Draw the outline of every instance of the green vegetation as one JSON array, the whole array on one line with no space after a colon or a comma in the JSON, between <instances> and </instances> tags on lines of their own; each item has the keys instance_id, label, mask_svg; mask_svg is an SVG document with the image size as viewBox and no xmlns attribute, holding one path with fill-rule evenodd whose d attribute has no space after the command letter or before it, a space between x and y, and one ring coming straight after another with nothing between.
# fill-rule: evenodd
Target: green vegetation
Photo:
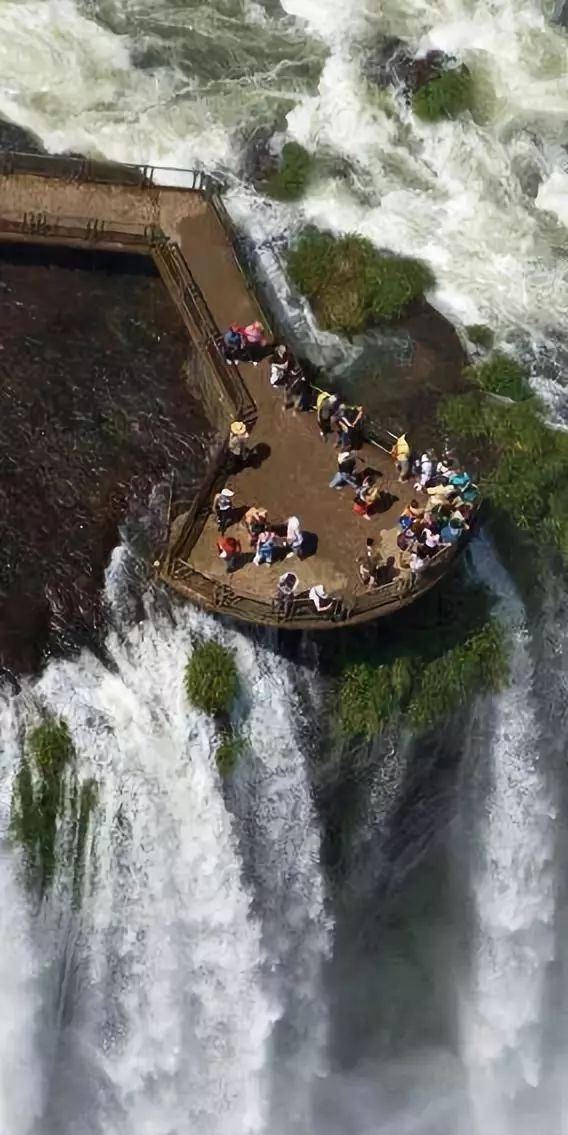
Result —
<instances>
[{"instance_id":1,"label":"green vegetation","mask_svg":"<svg viewBox=\"0 0 568 1135\"><path fill-rule=\"evenodd\" d=\"M494 346L494 333L490 327L482 324L473 324L465 327L466 334L471 343L481 348L489 350Z\"/></svg>"},{"instance_id":2,"label":"green vegetation","mask_svg":"<svg viewBox=\"0 0 568 1135\"><path fill-rule=\"evenodd\" d=\"M243 737L238 733L231 730L225 730L221 735L216 752L216 761L219 772L222 777L229 775L233 770L238 760L242 753L244 746Z\"/></svg>"},{"instance_id":3,"label":"green vegetation","mask_svg":"<svg viewBox=\"0 0 568 1135\"><path fill-rule=\"evenodd\" d=\"M374 324L399 318L412 302L422 297L425 291L433 287L435 280L428 266L417 260L380 254L367 238L352 234L341 237L311 229L304 232L288 253L288 267L293 284L307 297L322 328L347 335L355 334Z\"/></svg>"},{"instance_id":4,"label":"green vegetation","mask_svg":"<svg viewBox=\"0 0 568 1135\"><path fill-rule=\"evenodd\" d=\"M238 674L234 656L234 652L213 641L201 641L196 643L185 668L185 687L188 698L195 707L212 716L226 714L235 698L238 688Z\"/></svg>"},{"instance_id":5,"label":"green vegetation","mask_svg":"<svg viewBox=\"0 0 568 1135\"><path fill-rule=\"evenodd\" d=\"M446 589L429 597L413 608L413 617L401 611L391 633L381 634L373 644L357 638L350 641L341 661L338 718L339 729L347 735L373 737L390 724L404 719L415 732L425 732L456 710L478 691L500 688L507 676L507 649L501 624L491 615L492 599L485 589L478 587L464 587L463 580L453 577L448 580Z\"/></svg>"},{"instance_id":6,"label":"green vegetation","mask_svg":"<svg viewBox=\"0 0 568 1135\"><path fill-rule=\"evenodd\" d=\"M73 905L76 910L80 906L84 871L86 843L91 816L96 806L98 798L98 787L95 780L89 778L81 784L79 796L79 813L76 826L73 866Z\"/></svg>"},{"instance_id":7,"label":"green vegetation","mask_svg":"<svg viewBox=\"0 0 568 1135\"><path fill-rule=\"evenodd\" d=\"M412 97L412 108L417 117L429 122L434 122L444 119L453 119L465 112L472 109L474 101L474 86L472 76L468 68L462 65L458 68L448 68L415 91Z\"/></svg>"},{"instance_id":8,"label":"green vegetation","mask_svg":"<svg viewBox=\"0 0 568 1135\"><path fill-rule=\"evenodd\" d=\"M468 392L448 399L438 408L439 420L445 434L466 461L473 460L481 470L480 487L483 496L492 506L495 532L517 529L524 533L526 549L530 545L541 557L544 550L552 545L568 563L568 460L568 433L547 426L540 401L531 392L525 372L514 361L496 353L478 368L470 368L464 373L473 387ZM508 403L480 395L480 389L517 399Z\"/></svg>"},{"instance_id":9,"label":"green vegetation","mask_svg":"<svg viewBox=\"0 0 568 1135\"><path fill-rule=\"evenodd\" d=\"M493 393L516 401L520 401L533 396L526 369L513 358L500 352L494 352L489 358L478 366L466 369L465 375L487 392Z\"/></svg>"},{"instance_id":10,"label":"green vegetation","mask_svg":"<svg viewBox=\"0 0 568 1135\"><path fill-rule=\"evenodd\" d=\"M94 781L88 780L78 789L74 766L75 753L67 725L63 720L47 716L41 722L28 731L24 752L15 778L12 801L11 833L22 849L28 885L42 898L53 881L56 863L58 831L65 818L69 820L66 854L73 863L73 893L77 902L79 898L89 820L96 800L96 786ZM65 805L68 787L68 806Z\"/></svg>"},{"instance_id":11,"label":"green vegetation","mask_svg":"<svg viewBox=\"0 0 568 1135\"><path fill-rule=\"evenodd\" d=\"M303 196L307 188L314 166L314 159L306 149L297 142L292 141L285 144L282 151L279 167L268 180L265 187L266 193L277 200L286 201L295 201Z\"/></svg>"}]
</instances>

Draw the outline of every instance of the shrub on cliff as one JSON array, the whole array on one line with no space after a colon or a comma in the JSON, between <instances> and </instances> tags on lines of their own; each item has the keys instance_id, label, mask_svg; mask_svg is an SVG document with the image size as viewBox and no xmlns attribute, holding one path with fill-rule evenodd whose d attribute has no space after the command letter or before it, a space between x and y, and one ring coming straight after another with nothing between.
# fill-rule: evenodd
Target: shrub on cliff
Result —
<instances>
[{"instance_id":1,"label":"shrub on cliff","mask_svg":"<svg viewBox=\"0 0 568 1135\"><path fill-rule=\"evenodd\" d=\"M484 626L475 630L461 643L446 650L429 660L418 650L410 655L402 656L387 664L376 666L371 662L361 662L346 668L341 682L339 700L339 722L342 732L352 736L364 736L369 739L381 732L386 726L400 719L406 720L414 732L423 733L445 719L480 690L495 690L501 687L507 676L507 653L501 623L491 618Z\"/></svg>"},{"instance_id":2,"label":"shrub on cliff","mask_svg":"<svg viewBox=\"0 0 568 1135\"><path fill-rule=\"evenodd\" d=\"M512 357L499 352L494 352L487 360L477 366L466 369L465 374L485 391L509 398L514 401L521 401L533 395L526 369Z\"/></svg>"},{"instance_id":3,"label":"shrub on cliff","mask_svg":"<svg viewBox=\"0 0 568 1135\"><path fill-rule=\"evenodd\" d=\"M73 901L75 906L79 903L88 824L96 801L96 784L93 780L84 781L79 789L74 768L75 750L65 721L47 716L42 722L31 729L26 736L25 748L15 780L12 799L11 834L21 846L29 885L42 897L52 881L55 869L59 827L67 820L64 844L73 865ZM77 798L80 802L77 815Z\"/></svg>"},{"instance_id":4,"label":"shrub on cliff","mask_svg":"<svg viewBox=\"0 0 568 1135\"><path fill-rule=\"evenodd\" d=\"M433 122L445 119L453 119L472 108L474 99L474 86L472 76L468 68L462 66L455 68L448 68L414 91L412 98L412 107L415 115L425 121Z\"/></svg>"},{"instance_id":5,"label":"shrub on cliff","mask_svg":"<svg viewBox=\"0 0 568 1135\"><path fill-rule=\"evenodd\" d=\"M507 674L507 646L501 624L491 614L495 598L482 586L465 585L459 573L446 579L442 589L431 593L408 611L399 612L395 620L381 624L380 633L376 637L346 634L338 651L343 656L332 660L332 670L339 668L338 723L341 732L351 736L374 737L390 724L405 720L415 732L425 732L458 708L480 689L499 689Z\"/></svg>"},{"instance_id":6,"label":"shrub on cliff","mask_svg":"<svg viewBox=\"0 0 568 1135\"><path fill-rule=\"evenodd\" d=\"M493 347L494 341L494 333L489 326L482 324L472 324L465 327L466 334L471 343L483 349L489 350Z\"/></svg>"},{"instance_id":7,"label":"shrub on cliff","mask_svg":"<svg viewBox=\"0 0 568 1135\"><path fill-rule=\"evenodd\" d=\"M565 431L551 428L544 421L539 400L533 397L507 404L481 397L478 389L446 400L439 408L439 417L444 433L467 461L473 455L481 468L480 485L484 497L540 549L552 543L568 561L568 495L563 488L568 482L568 436Z\"/></svg>"},{"instance_id":8,"label":"shrub on cliff","mask_svg":"<svg viewBox=\"0 0 568 1135\"><path fill-rule=\"evenodd\" d=\"M352 234L340 237L309 229L288 252L288 267L293 284L307 297L322 328L338 333L352 335L363 331L374 324L391 321L401 316L410 304L434 286L435 281L429 266L417 260L380 254L370 241L363 237Z\"/></svg>"},{"instance_id":9,"label":"shrub on cliff","mask_svg":"<svg viewBox=\"0 0 568 1135\"><path fill-rule=\"evenodd\" d=\"M195 707L212 716L226 714L237 693L238 685L238 674L233 651L213 641L204 641L196 644L185 668L185 686L188 698Z\"/></svg>"},{"instance_id":10,"label":"shrub on cliff","mask_svg":"<svg viewBox=\"0 0 568 1135\"><path fill-rule=\"evenodd\" d=\"M270 176L265 186L265 190L268 195L278 200L285 201L292 201L297 200L303 196L306 190L313 170L314 160L308 151L297 142L292 141L285 144L283 148L278 169Z\"/></svg>"}]
</instances>

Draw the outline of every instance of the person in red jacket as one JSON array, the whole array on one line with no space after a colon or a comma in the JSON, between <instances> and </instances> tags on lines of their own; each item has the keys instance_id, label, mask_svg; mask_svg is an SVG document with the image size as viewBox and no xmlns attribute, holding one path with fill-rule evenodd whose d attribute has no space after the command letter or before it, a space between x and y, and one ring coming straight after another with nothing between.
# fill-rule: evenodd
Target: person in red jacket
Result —
<instances>
[{"instance_id":1,"label":"person in red jacket","mask_svg":"<svg viewBox=\"0 0 568 1135\"><path fill-rule=\"evenodd\" d=\"M232 573L239 567L239 560L241 553L241 545L239 541L233 537L223 535L216 541L219 557L225 560L227 573Z\"/></svg>"}]
</instances>

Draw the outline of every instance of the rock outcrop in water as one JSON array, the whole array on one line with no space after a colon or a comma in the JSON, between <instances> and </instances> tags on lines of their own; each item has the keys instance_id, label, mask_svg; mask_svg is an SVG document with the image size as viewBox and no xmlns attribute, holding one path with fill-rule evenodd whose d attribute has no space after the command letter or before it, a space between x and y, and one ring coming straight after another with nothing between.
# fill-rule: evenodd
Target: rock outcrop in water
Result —
<instances>
[{"instance_id":1,"label":"rock outcrop in water","mask_svg":"<svg viewBox=\"0 0 568 1135\"><path fill-rule=\"evenodd\" d=\"M439 50L433 50L422 56L416 56L405 42L395 37L388 37L371 48L363 62L363 72L367 80L382 88L392 86L403 90L409 101L413 94L435 79L439 78L443 73L458 66L458 59Z\"/></svg>"},{"instance_id":2,"label":"rock outcrop in water","mask_svg":"<svg viewBox=\"0 0 568 1135\"><path fill-rule=\"evenodd\" d=\"M4 118L0 117L0 152L15 151L43 154L47 152L40 139L32 132L17 125Z\"/></svg>"}]
</instances>

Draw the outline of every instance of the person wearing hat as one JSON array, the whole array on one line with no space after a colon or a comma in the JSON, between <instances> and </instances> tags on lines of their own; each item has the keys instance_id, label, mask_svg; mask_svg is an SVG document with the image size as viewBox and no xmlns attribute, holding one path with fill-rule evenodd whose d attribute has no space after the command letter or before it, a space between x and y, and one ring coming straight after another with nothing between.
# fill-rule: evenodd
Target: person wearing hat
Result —
<instances>
[{"instance_id":1,"label":"person wearing hat","mask_svg":"<svg viewBox=\"0 0 568 1135\"><path fill-rule=\"evenodd\" d=\"M314 605L318 613L324 612L329 610L333 607L334 599L327 594L325 588L321 583L312 587L309 592L309 598Z\"/></svg>"},{"instance_id":2,"label":"person wearing hat","mask_svg":"<svg viewBox=\"0 0 568 1135\"><path fill-rule=\"evenodd\" d=\"M245 423L241 421L235 421L231 424L230 429L228 445L230 466L233 473L240 471L244 466L248 458L249 452L247 444L249 437L248 431Z\"/></svg>"},{"instance_id":3,"label":"person wearing hat","mask_svg":"<svg viewBox=\"0 0 568 1135\"><path fill-rule=\"evenodd\" d=\"M215 495L213 502L213 508L216 518L219 531L222 535L232 522L233 516L232 499L234 495L233 491L225 487L220 492Z\"/></svg>"}]
</instances>

